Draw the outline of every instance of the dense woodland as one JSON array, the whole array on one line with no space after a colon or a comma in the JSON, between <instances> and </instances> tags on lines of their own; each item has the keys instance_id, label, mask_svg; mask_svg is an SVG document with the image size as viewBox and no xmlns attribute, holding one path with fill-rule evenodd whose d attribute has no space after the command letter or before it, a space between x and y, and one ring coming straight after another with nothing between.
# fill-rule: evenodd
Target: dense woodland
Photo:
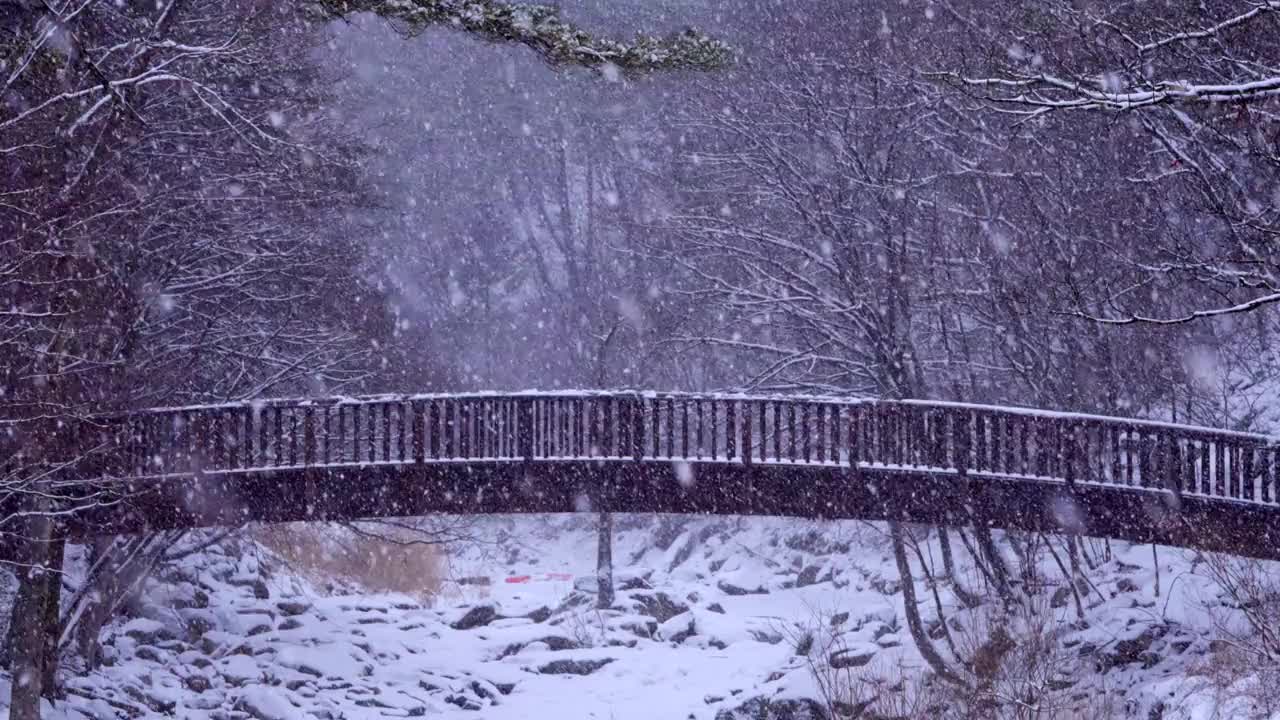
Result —
<instances>
[{"instance_id":1,"label":"dense woodland","mask_svg":"<svg viewBox=\"0 0 1280 720\"><path fill-rule=\"evenodd\" d=\"M687 17L637 11L631 19L572 12L486 1L336 2L0 0L0 491L13 512L0 519L7 560L18 581L5 653L15 682L13 717L35 717L40 694L56 695L58 662L94 664L96 635L155 568L200 549L202 540L175 533L100 539L84 552L85 585L58 598L50 538L66 503L48 483L51 457L110 455L77 432L103 412L264 397L538 387L775 391L1030 405L1275 433L1280 412L1280 115L1280 3L1219 1L1184 6L1032 0L1012 8L980 2L691 5ZM989 705L980 669L919 631L912 634L935 673ZM1000 553L985 529L971 532L996 593L1016 605ZM907 530L890 528L903 576L925 562Z\"/></svg>"}]
</instances>

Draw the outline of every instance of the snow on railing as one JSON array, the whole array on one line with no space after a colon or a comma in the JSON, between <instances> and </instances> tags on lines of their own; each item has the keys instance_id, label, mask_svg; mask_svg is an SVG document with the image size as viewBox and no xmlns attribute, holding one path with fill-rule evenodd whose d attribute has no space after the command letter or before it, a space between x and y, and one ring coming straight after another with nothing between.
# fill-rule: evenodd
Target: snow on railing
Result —
<instances>
[{"instance_id":1,"label":"snow on railing","mask_svg":"<svg viewBox=\"0 0 1280 720\"><path fill-rule=\"evenodd\" d=\"M448 462L591 461L707 462L845 468L886 472L972 473L976 477L1035 478L1147 488L1271 503L1275 498L1280 462L1277 441L1267 436L1158 422L1073 413L946 402L805 396L586 391L398 395L257 401L157 409L99 419L98 440L114 448L97 474L134 478Z\"/></svg>"}]
</instances>

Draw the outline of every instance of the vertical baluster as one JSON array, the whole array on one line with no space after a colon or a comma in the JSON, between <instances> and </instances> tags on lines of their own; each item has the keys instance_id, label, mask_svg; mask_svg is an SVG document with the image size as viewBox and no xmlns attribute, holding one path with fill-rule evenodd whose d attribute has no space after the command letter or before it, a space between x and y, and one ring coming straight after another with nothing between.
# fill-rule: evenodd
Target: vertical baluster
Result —
<instances>
[{"instance_id":1,"label":"vertical baluster","mask_svg":"<svg viewBox=\"0 0 1280 720\"><path fill-rule=\"evenodd\" d=\"M704 441L704 428L705 424L702 398L695 399L695 413L697 417L697 459L701 459L703 455Z\"/></svg>"},{"instance_id":2,"label":"vertical baluster","mask_svg":"<svg viewBox=\"0 0 1280 720\"><path fill-rule=\"evenodd\" d=\"M993 414L989 416L988 425L991 433L989 446L990 458L990 468L992 472L1002 473L1007 471L1004 461L1003 446L1002 442L1004 417L998 414Z\"/></svg>"},{"instance_id":3,"label":"vertical baluster","mask_svg":"<svg viewBox=\"0 0 1280 720\"><path fill-rule=\"evenodd\" d=\"M753 460L752 455L753 448L752 427L753 415L751 411L751 406L744 400L742 409L740 425L741 445L741 452L742 462L747 465L751 464Z\"/></svg>"},{"instance_id":4,"label":"vertical baluster","mask_svg":"<svg viewBox=\"0 0 1280 720\"><path fill-rule=\"evenodd\" d=\"M947 409L939 409L932 412L933 426L933 434L932 432L934 458L933 465L940 468L954 469L954 463L952 459L951 448L953 433L954 419L951 411Z\"/></svg>"},{"instance_id":5,"label":"vertical baluster","mask_svg":"<svg viewBox=\"0 0 1280 720\"><path fill-rule=\"evenodd\" d=\"M667 457L671 458L675 458L675 434L676 423L675 406L675 399L670 397L666 399L667 415L666 427L667 449Z\"/></svg>"},{"instance_id":6,"label":"vertical baluster","mask_svg":"<svg viewBox=\"0 0 1280 720\"><path fill-rule=\"evenodd\" d=\"M796 404L792 402L787 403L788 429L788 460L793 463L797 461L797 440L796 417Z\"/></svg>"},{"instance_id":7,"label":"vertical baluster","mask_svg":"<svg viewBox=\"0 0 1280 720\"><path fill-rule=\"evenodd\" d=\"M1226 484L1227 458L1227 452L1225 444L1220 438L1214 441L1215 448L1214 457L1214 478L1215 494L1222 496L1226 494L1227 489Z\"/></svg>"},{"instance_id":8,"label":"vertical baluster","mask_svg":"<svg viewBox=\"0 0 1280 720\"><path fill-rule=\"evenodd\" d=\"M337 452L334 459L340 464L345 463L347 458L346 451L346 427L344 405L339 404L334 406L334 411L337 434Z\"/></svg>"},{"instance_id":9,"label":"vertical baluster","mask_svg":"<svg viewBox=\"0 0 1280 720\"><path fill-rule=\"evenodd\" d=\"M857 467L862 458L860 446L860 422L862 405L854 403L848 406L847 438L848 450L848 462L851 467Z\"/></svg>"},{"instance_id":10,"label":"vertical baluster","mask_svg":"<svg viewBox=\"0 0 1280 720\"><path fill-rule=\"evenodd\" d=\"M1261 459L1263 464L1261 472L1261 501L1265 503L1271 502L1271 485L1275 478L1276 466L1276 451L1270 451L1264 446L1261 450Z\"/></svg>"},{"instance_id":11,"label":"vertical baluster","mask_svg":"<svg viewBox=\"0 0 1280 720\"><path fill-rule=\"evenodd\" d=\"M440 423L439 427L441 447L441 453L443 458L451 460L456 457L456 447L454 435L455 425L455 410L456 400L452 398L443 398L440 405Z\"/></svg>"},{"instance_id":12,"label":"vertical baluster","mask_svg":"<svg viewBox=\"0 0 1280 720\"><path fill-rule=\"evenodd\" d=\"M718 459L718 439L717 424L718 409L721 401L715 398L711 398L709 402L710 430L710 456L712 460Z\"/></svg>"},{"instance_id":13,"label":"vertical baluster","mask_svg":"<svg viewBox=\"0 0 1280 720\"><path fill-rule=\"evenodd\" d=\"M580 417L577 412L577 398L565 397L562 405L565 440L565 447L564 452L566 456L574 458L581 457L578 448L581 439L579 431L580 425Z\"/></svg>"},{"instance_id":14,"label":"vertical baluster","mask_svg":"<svg viewBox=\"0 0 1280 720\"><path fill-rule=\"evenodd\" d=\"M651 456L655 458L660 457L662 448L661 425L661 415L662 399L654 398L643 402L649 407L646 413L648 430L651 435L646 442L646 446L651 449Z\"/></svg>"},{"instance_id":15,"label":"vertical baluster","mask_svg":"<svg viewBox=\"0 0 1280 720\"><path fill-rule=\"evenodd\" d=\"M1062 440L1062 452L1060 458L1060 469L1062 477L1070 484L1075 482L1078 452L1079 432L1079 424L1073 420L1067 420L1059 423L1059 430L1065 434Z\"/></svg>"},{"instance_id":16,"label":"vertical baluster","mask_svg":"<svg viewBox=\"0 0 1280 720\"><path fill-rule=\"evenodd\" d=\"M1017 437L1015 455L1015 465L1018 469L1017 474L1025 476L1031 475L1032 460L1029 445L1030 419L1025 416L1010 417L1014 422Z\"/></svg>"},{"instance_id":17,"label":"vertical baluster","mask_svg":"<svg viewBox=\"0 0 1280 720\"><path fill-rule=\"evenodd\" d=\"M910 417L910 407L901 403L894 405L892 417L892 434L894 445L895 463L900 467L907 467L910 463L911 449L908 444Z\"/></svg>"},{"instance_id":18,"label":"vertical baluster","mask_svg":"<svg viewBox=\"0 0 1280 720\"><path fill-rule=\"evenodd\" d=\"M644 435L645 429L644 419L646 414L645 407L649 401L638 395L633 398L632 405L632 453L634 461L640 461L644 459L644 451L647 445Z\"/></svg>"},{"instance_id":19,"label":"vertical baluster","mask_svg":"<svg viewBox=\"0 0 1280 720\"><path fill-rule=\"evenodd\" d=\"M629 457L632 444L632 432L633 428L632 417L634 410L633 398L629 397L618 398L616 426L618 441L617 455L621 458Z\"/></svg>"},{"instance_id":20,"label":"vertical baluster","mask_svg":"<svg viewBox=\"0 0 1280 720\"><path fill-rule=\"evenodd\" d=\"M1123 471L1121 463L1120 428L1114 425L1107 425L1106 430L1108 440L1109 456L1109 468L1110 470L1109 481L1114 484L1123 484Z\"/></svg>"},{"instance_id":21,"label":"vertical baluster","mask_svg":"<svg viewBox=\"0 0 1280 720\"><path fill-rule=\"evenodd\" d=\"M784 453L782 441L782 424L781 409L782 405L779 401L775 400L771 403L773 411L773 438L774 460L781 461L784 457Z\"/></svg>"},{"instance_id":22,"label":"vertical baluster","mask_svg":"<svg viewBox=\"0 0 1280 720\"><path fill-rule=\"evenodd\" d=\"M725 423L726 439L726 460L732 461L736 454L737 423L736 420L736 401L731 399L725 402L725 409L726 419Z\"/></svg>"},{"instance_id":23,"label":"vertical baluster","mask_svg":"<svg viewBox=\"0 0 1280 720\"><path fill-rule=\"evenodd\" d=\"M1121 426L1117 430L1119 454L1120 474L1119 483L1130 487L1134 482L1134 471L1135 465L1133 452L1134 446L1134 432L1132 426Z\"/></svg>"},{"instance_id":24,"label":"vertical baluster","mask_svg":"<svg viewBox=\"0 0 1280 720\"><path fill-rule=\"evenodd\" d=\"M577 398L574 403L575 429L576 442L575 447L576 452L575 457L584 458L588 456L588 439L589 425L587 413L587 402L585 398Z\"/></svg>"},{"instance_id":25,"label":"vertical baluster","mask_svg":"<svg viewBox=\"0 0 1280 720\"><path fill-rule=\"evenodd\" d=\"M212 469L219 470L226 470L229 465L228 458L231 453L227 443L228 424L229 419L225 411L218 409L205 410L212 423L213 447L212 453L213 457Z\"/></svg>"},{"instance_id":26,"label":"vertical baluster","mask_svg":"<svg viewBox=\"0 0 1280 720\"><path fill-rule=\"evenodd\" d=\"M411 426L413 461L417 464L424 464L426 457L424 438L425 431L424 424L424 406L422 401L416 399L411 401L412 427Z\"/></svg>"},{"instance_id":27,"label":"vertical baluster","mask_svg":"<svg viewBox=\"0 0 1280 720\"><path fill-rule=\"evenodd\" d=\"M977 471L984 471L988 469L987 454L986 418L984 411L974 410L973 415L975 445L974 446L973 469Z\"/></svg>"},{"instance_id":28,"label":"vertical baluster","mask_svg":"<svg viewBox=\"0 0 1280 720\"><path fill-rule=\"evenodd\" d=\"M316 442L314 424L314 414L312 406L306 406L304 413L304 441L303 464L307 467L315 464L315 446Z\"/></svg>"},{"instance_id":29,"label":"vertical baluster","mask_svg":"<svg viewBox=\"0 0 1280 720\"><path fill-rule=\"evenodd\" d=\"M826 447L825 438L826 424L825 409L823 405L819 404L814 406L816 417L815 450L816 460L819 463L825 463L826 457Z\"/></svg>"},{"instance_id":30,"label":"vertical baluster","mask_svg":"<svg viewBox=\"0 0 1280 720\"><path fill-rule=\"evenodd\" d=\"M1187 438L1182 445L1181 454L1183 466L1179 491L1195 493L1198 487L1196 466L1198 457L1197 444L1193 439Z\"/></svg>"},{"instance_id":31,"label":"vertical baluster","mask_svg":"<svg viewBox=\"0 0 1280 720\"><path fill-rule=\"evenodd\" d=\"M408 452L409 433L408 428L408 413L406 413L406 405L404 400L398 400L387 404L387 408L390 415L388 438L391 438L383 443L390 443L387 460L391 461L394 456L394 462L401 464L405 463Z\"/></svg>"},{"instance_id":32,"label":"vertical baluster","mask_svg":"<svg viewBox=\"0 0 1280 720\"><path fill-rule=\"evenodd\" d=\"M432 459L440 459L442 454L443 436L440 408L438 400L433 398L425 401L426 417L426 438L425 443L427 452Z\"/></svg>"},{"instance_id":33,"label":"vertical baluster","mask_svg":"<svg viewBox=\"0 0 1280 720\"><path fill-rule=\"evenodd\" d=\"M1003 418L1004 434L1004 446L1005 456L1003 470L1009 474L1017 474L1017 460L1016 421L1015 416L1006 414Z\"/></svg>"},{"instance_id":34,"label":"vertical baluster","mask_svg":"<svg viewBox=\"0 0 1280 720\"><path fill-rule=\"evenodd\" d=\"M842 464L842 459L841 446L843 441L841 417L844 411L844 405L831 405L829 408L831 427L830 435L831 441L831 461L836 464Z\"/></svg>"},{"instance_id":35,"label":"vertical baluster","mask_svg":"<svg viewBox=\"0 0 1280 720\"><path fill-rule=\"evenodd\" d=\"M476 398L462 398L459 402L460 415L459 424L459 454L461 458L470 459L474 457L477 451L475 425L479 416Z\"/></svg>"},{"instance_id":36,"label":"vertical baluster","mask_svg":"<svg viewBox=\"0 0 1280 720\"><path fill-rule=\"evenodd\" d=\"M494 400L494 432L495 456L499 459L506 459L511 457L511 424L510 419L511 401L508 397Z\"/></svg>"},{"instance_id":37,"label":"vertical baluster","mask_svg":"<svg viewBox=\"0 0 1280 720\"><path fill-rule=\"evenodd\" d=\"M331 405L326 402L322 407L322 416L323 450L321 456L321 460L324 465L329 465L331 461Z\"/></svg>"},{"instance_id":38,"label":"vertical baluster","mask_svg":"<svg viewBox=\"0 0 1280 720\"><path fill-rule=\"evenodd\" d=\"M970 411L963 409L958 409L953 412L953 457L954 466L961 476L966 475L972 466L971 457L971 446Z\"/></svg>"},{"instance_id":39,"label":"vertical baluster","mask_svg":"<svg viewBox=\"0 0 1280 720\"><path fill-rule=\"evenodd\" d=\"M801 418L800 427L801 431L802 453L803 462L808 463L811 461L812 448L812 439L810 409L810 403L803 401L800 405Z\"/></svg>"},{"instance_id":40,"label":"vertical baluster","mask_svg":"<svg viewBox=\"0 0 1280 720\"><path fill-rule=\"evenodd\" d=\"M1250 450L1243 444L1234 444L1233 467L1234 486L1232 498L1249 499L1252 494L1249 488L1252 481L1250 473L1252 463Z\"/></svg>"},{"instance_id":41,"label":"vertical baluster","mask_svg":"<svg viewBox=\"0 0 1280 720\"><path fill-rule=\"evenodd\" d=\"M377 442L378 412L379 408L376 403L365 403L358 407L363 407L367 416L366 421L366 451L367 462L372 463L376 462L377 458Z\"/></svg>"},{"instance_id":42,"label":"vertical baluster","mask_svg":"<svg viewBox=\"0 0 1280 720\"><path fill-rule=\"evenodd\" d=\"M1198 441L1199 447L1199 464L1197 470L1197 474L1199 478L1199 493L1207 495L1212 493L1211 478L1211 447L1209 439L1202 439Z\"/></svg>"},{"instance_id":43,"label":"vertical baluster","mask_svg":"<svg viewBox=\"0 0 1280 720\"><path fill-rule=\"evenodd\" d=\"M631 444L631 420L632 404L630 398L624 397L618 397L614 403L615 415L615 428L616 456L620 458L628 457Z\"/></svg>"},{"instance_id":44,"label":"vertical baluster","mask_svg":"<svg viewBox=\"0 0 1280 720\"><path fill-rule=\"evenodd\" d=\"M558 457L562 454L561 441L558 432L558 428L560 417L558 402L558 398L548 398L544 400L547 410L546 425L548 452L548 457Z\"/></svg>"},{"instance_id":45,"label":"vertical baluster","mask_svg":"<svg viewBox=\"0 0 1280 720\"><path fill-rule=\"evenodd\" d=\"M1194 493L1196 489L1195 472L1195 447L1193 441L1189 438L1185 440L1178 439L1174 440L1176 448L1176 460L1178 467L1175 479L1175 489L1178 494L1188 490Z\"/></svg>"},{"instance_id":46,"label":"vertical baluster","mask_svg":"<svg viewBox=\"0 0 1280 720\"><path fill-rule=\"evenodd\" d=\"M500 437L498 433L498 399L493 397L485 397L484 402L484 423L480 429L480 456L490 460L498 459Z\"/></svg>"},{"instance_id":47,"label":"vertical baluster","mask_svg":"<svg viewBox=\"0 0 1280 720\"><path fill-rule=\"evenodd\" d=\"M1145 487L1150 487L1151 463L1151 439L1148 434L1140 430L1135 430L1136 434L1137 462L1137 469L1136 478L1138 486Z\"/></svg>"},{"instance_id":48,"label":"vertical baluster","mask_svg":"<svg viewBox=\"0 0 1280 720\"><path fill-rule=\"evenodd\" d=\"M1082 462L1083 466L1079 472L1081 478L1087 481L1095 482L1101 479L1103 462L1102 455L1102 433L1098 423L1087 421L1083 425L1084 436L1083 441L1084 458Z\"/></svg>"},{"instance_id":49,"label":"vertical baluster","mask_svg":"<svg viewBox=\"0 0 1280 720\"><path fill-rule=\"evenodd\" d=\"M600 399L601 439L602 457L610 457L613 455L612 448L613 442L612 421L614 398L607 396Z\"/></svg>"},{"instance_id":50,"label":"vertical baluster","mask_svg":"<svg viewBox=\"0 0 1280 720\"><path fill-rule=\"evenodd\" d=\"M289 467L295 467L298 465L298 454L300 436L297 407L291 407L288 412L289 418Z\"/></svg>"},{"instance_id":51,"label":"vertical baluster","mask_svg":"<svg viewBox=\"0 0 1280 720\"><path fill-rule=\"evenodd\" d=\"M561 398L559 401L559 410L561 417L562 439L561 455L565 457L574 457L574 446L572 408L572 400L569 398Z\"/></svg>"},{"instance_id":52,"label":"vertical baluster","mask_svg":"<svg viewBox=\"0 0 1280 720\"><path fill-rule=\"evenodd\" d=\"M1270 469L1267 474L1267 478L1262 485L1263 488L1271 487L1271 496L1280 501L1280 487L1275 483L1280 483L1280 442L1276 445L1271 447L1271 460L1268 464ZM1263 489L1262 500L1267 501L1272 499L1266 496L1266 489Z\"/></svg>"},{"instance_id":53,"label":"vertical baluster","mask_svg":"<svg viewBox=\"0 0 1280 720\"><path fill-rule=\"evenodd\" d=\"M279 467L285 464L284 444L283 413L283 408L280 406L274 406L270 408L274 418L274 465Z\"/></svg>"},{"instance_id":54,"label":"vertical baluster","mask_svg":"<svg viewBox=\"0 0 1280 720\"><path fill-rule=\"evenodd\" d=\"M689 450L690 443L689 434L689 402L688 398L682 398L680 402L681 412L681 436L682 458L686 459L690 457Z\"/></svg>"},{"instance_id":55,"label":"vertical baluster","mask_svg":"<svg viewBox=\"0 0 1280 720\"><path fill-rule=\"evenodd\" d=\"M516 421L518 442L518 454L527 462L533 461L534 455L534 424L535 410L533 398L523 397L518 400L518 416Z\"/></svg>"},{"instance_id":56,"label":"vertical baluster","mask_svg":"<svg viewBox=\"0 0 1280 720\"><path fill-rule=\"evenodd\" d=\"M594 398L589 398L584 401L587 426L587 457L594 457L599 454L600 434L600 402Z\"/></svg>"}]
</instances>

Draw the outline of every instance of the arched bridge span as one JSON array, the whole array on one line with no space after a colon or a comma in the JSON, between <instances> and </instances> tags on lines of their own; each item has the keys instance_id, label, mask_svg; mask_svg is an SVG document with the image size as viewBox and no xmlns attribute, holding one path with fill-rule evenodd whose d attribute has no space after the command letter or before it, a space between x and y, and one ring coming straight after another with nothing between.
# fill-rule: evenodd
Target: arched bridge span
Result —
<instances>
[{"instance_id":1,"label":"arched bridge span","mask_svg":"<svg viewBox=\"0 0 1280 720\"><path fill-rule=\"evenodd\" d=\"M883 519L1060 531L1280 557L1280 445L1267 436L1120 418L940 402L864 400L799 396L749 396L619 392L525 393L284 400L149 410L99 420L89 436L104 453L59 475L62 491L89 499L66 522L71 534L275 521L450 513L609 511L789 515L805 517Z\"/></svg>"}]
</instances>

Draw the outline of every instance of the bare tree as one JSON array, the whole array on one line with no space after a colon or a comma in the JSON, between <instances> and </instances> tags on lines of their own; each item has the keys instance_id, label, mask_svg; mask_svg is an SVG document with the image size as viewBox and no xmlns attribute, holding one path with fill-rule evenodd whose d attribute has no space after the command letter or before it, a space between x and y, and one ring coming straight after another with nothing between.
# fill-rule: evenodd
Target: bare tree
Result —
<instances>
[{"instance_id":1,"label":"bare tree","mask_svg":"<svg viewBox=\"0 0 1280 720\"><path fill-rule=\"evenodd\" d=\"M1033 133L1062 135L1080 117L1095 129L1111 122L1108 116L1125 118L1146 147L1126 160L1124 188L1156 204L1171 221L1162 234L1153 237L1153 252L1141 252L1133 244L1096 239L1111 258L1142 278L1140 283L1114 287L1099 295L1097 306L1079 302L1075 312L1108 324L1178 323L1251 311L1280 301L1280 257L1275 230L1280 208L1274 194L1280 155L1273 105L1280 88L1280 59L1275 52L1279 5L1273 2L1213 2L1192 7L1138 8L1132 6L1084 7L1054 0L1030 3L1016 19L1035 17L1030 32L981 9L952 10L983 46L982 51L942 61L943 68L922 68L984 104L991 113L1005 115ZM1150 298L1188 286L1201 286L1203 294L1190 308L1152 308Z\"/></svg>"}]
</instances>

